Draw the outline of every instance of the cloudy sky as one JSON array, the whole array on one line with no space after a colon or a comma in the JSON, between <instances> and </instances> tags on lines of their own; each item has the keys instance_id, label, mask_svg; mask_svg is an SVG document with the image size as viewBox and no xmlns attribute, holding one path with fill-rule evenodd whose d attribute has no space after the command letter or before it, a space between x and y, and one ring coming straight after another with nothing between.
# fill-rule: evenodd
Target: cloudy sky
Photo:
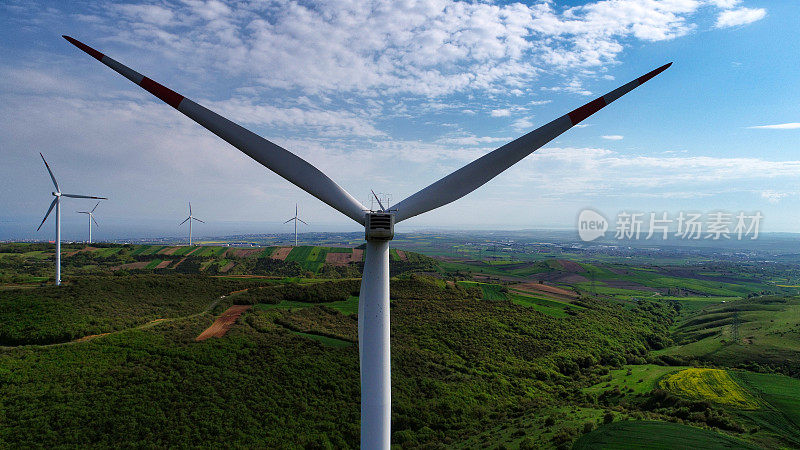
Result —
<instances>
[{"instance_id":1,"label":"cloudy sky","mask_svg":"<svg viewBox=\"0 0 800 450\"><path fill-rule=\"evenodd\" d=\"M762 211L764 231L796 231L800 200L800 85L798 78L796 25L800 20L796 1L716 0L643 0L495 2L429 1L244 1L46 2L7 0L0 7L0 238L50 237L51 231L34 232L51 198L52 187L37 152L44 153L65 192L104 194L112 198L98 207L99 237L154 233L173 234L191 199L197 216L209 221L206 233L273 231L291 215L296 201L312 231L359 229L349 220L268 170L61 39L66 33L305 158L367 205L370 189L390 194L394 203L481 155L666 62L674 61L672 68L541 149L476 192L452 204L405 222L400 230L423 227L478 228L573 228L578 212L587 205L614 217L619 211ZM92 204L74 199L63 209L67 238L80 238L85 218L72 212Z\"/></svg>"}]
</instances>

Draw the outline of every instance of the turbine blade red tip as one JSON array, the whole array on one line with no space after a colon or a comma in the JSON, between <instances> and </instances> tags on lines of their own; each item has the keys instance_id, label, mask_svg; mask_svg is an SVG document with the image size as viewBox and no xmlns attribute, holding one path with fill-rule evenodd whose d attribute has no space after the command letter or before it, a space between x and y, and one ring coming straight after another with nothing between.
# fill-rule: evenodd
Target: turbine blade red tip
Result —
<instances>
[{"instance_id":1,"label":"turbine blade red tip","mask_svg":"<svg viewBox=\"0 0 800 450\"><path fill-rule=\"evenodd\" d=\"M72 44L96 59L102 61L104 54L71 37L66 35L62 35L62 37Z\"/></svg>"},{"instance_id":2,"label":"turbine blade red tip","mask_svg":"<svg viewBox=\"0 0 800 450\"><path fill-rule=\"evenodd\" d=\"M140 82L140 86L166 103L171 106L177 109L179 105L184 98L185 97L147 77L143 77L142 81Z\"/></svg>"},{"instance_id":3,"label":"turbine blade red tip","mask_svg":"<svg viewBox=\"0 0 800 450\"><path fill-rule=\"evenodd\" d=\"M664 65L642 76L637 79L639 85L640 85L648 81L667 69L672 65L672 62Z\"/></svg>"},{"instance_id":4,"label":"turbine blade red tip","mask_svg":"<svg viewBox=\"0 0 800 450\"><path fill-rule=\"evenodd\" d=\"M573 125L576 125L601 109L606 106L605 98L600 97L574 110L568 114Z\"/></svg>"}]
</instances>

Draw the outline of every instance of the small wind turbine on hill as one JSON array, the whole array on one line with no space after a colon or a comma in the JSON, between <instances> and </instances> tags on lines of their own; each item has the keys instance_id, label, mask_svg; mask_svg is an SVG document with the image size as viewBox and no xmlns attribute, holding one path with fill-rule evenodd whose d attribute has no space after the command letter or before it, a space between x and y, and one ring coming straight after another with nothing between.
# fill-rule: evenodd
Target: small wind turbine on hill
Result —
<instances>
[{"instance_id":1,"label":"small wind turbine on hill","mask_svg":"<svg viewBox=\"0 0 800 450\"><path fill-rule=\"evenodd\" d=\"M90 211L77 211L77 213L83 214L87 214L88 222L89 233L88 244L92 244L92 220L96 224L99 229L99 225L95 219L94 212L98 206L100 202L97 202L94 208Z\"/></svg>"},{"instance_id":2,"label":"small wind turbine on hill","mask_svg":"<svg viewBox=\"0 0 800 450\"><path fill-rule=\"evenodd\" d=\"M389 209L369 210L321 171L296 155L215 113L92 48L68 36L64 36L69 42L165 102L279 175L365 227L366 251L359 301L358 324L361 377L361 447L367 449L388 449L390 445L391 387L390 367L389 274L389 241L394 237L394 224L452 202L470 193L536 150L609 104L667 69L672 63L664 65L602 96L483 156L412 195Z\"/></svg>"},{"instance_id":3,"label":"small wind turbine on hill","mask_svg":"<svg viewBox=\"0 0 800 450\"><path fill-rule=\"evenodd\" d=\"M102 200L107 198L102 197L73 194L66 194L61 192L53 173L48 164L41 153L39 153L46 167L50 177L56 190L51 194L55 197L50 206L37 230L40 230L54 207L56 208L55 219L55 226L56 230L55 243L55 265L56 267L55 282L56 286L61 284L61 272L60 268L61 256L61 197L97 199Z\"/></svg>"},{"instance_id":4,"label":"small wind turbine on hill","mask_svg":"<svg viewBox=\"0 0 800 450\"><path fill-rule=\"evenodd\" d=\"M184 221L179 224L179 228L181 226L188 221L189 223L189 246L193 245L192 244L192 220L197 221L202 223L206 223L205 222L201 220L194 217L193 218L191 204L189 201L189 215Z\"/></svg>"},{"instance_id":5,"label":"small wind turbine on hill","mask_svg":"<svg viewBox=\"0 0 800 450\"><path fill-rule=\"evenodd\" d=\"M296 205L296 212L294 217L283 223L285 224L294 221L294 228L295 242L294 246L297 247L298 245L297 221L304 223L305 225L309 225L301 219L299 217L299 213L297 203Z\"/></svg>"}]
</instances>

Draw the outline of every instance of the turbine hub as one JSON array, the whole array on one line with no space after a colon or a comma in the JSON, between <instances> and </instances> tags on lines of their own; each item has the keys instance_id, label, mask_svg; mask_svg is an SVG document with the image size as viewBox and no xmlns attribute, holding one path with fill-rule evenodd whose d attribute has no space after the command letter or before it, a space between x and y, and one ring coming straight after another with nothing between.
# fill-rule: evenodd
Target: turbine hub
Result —
<instances>
[{"instance_id":1,"label":"turbine hub","mask_svg":"<svg viewBox=\"0 0 800 450\"><path fill-rule=\"evenodd\" d=\"M59 192L52 192L52 195L56 197L60 197L62 194Z\"/></svg>"},{"instance_id":2,"label":"turbine hub","mask_svg":"<svg viewBox=\"0 0 800 450\"><path fill-rule=\"evenodd\" d=\"M365 217L365 240L393 240L394 232L395 214L391 212L368 212Z\"/></svg>"}]
</instances>

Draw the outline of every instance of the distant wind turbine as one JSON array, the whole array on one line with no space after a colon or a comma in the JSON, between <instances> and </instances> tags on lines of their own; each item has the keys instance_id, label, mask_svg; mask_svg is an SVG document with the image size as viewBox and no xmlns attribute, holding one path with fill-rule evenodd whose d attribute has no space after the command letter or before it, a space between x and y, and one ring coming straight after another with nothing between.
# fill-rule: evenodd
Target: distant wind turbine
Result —
<instances>
[{"instance_id":1,"label":"distant wind turbine","mask_svg":"<svg viewBox=\"0 0 800 450\"><path fill-rule=\"evenodd\" d=\"M358 325L361 378L361 447L365 449L389 449L391 429L390 423L391 409L389 271L389 241L394 237L394 224L450 203L472 192L530 154L617 99L666 70L671 63L662 66L606 94L475 160L396 204L390 209L370 210L318 169L296 155L215 113L92 48L68 36L63 36L66 40L179 111L274 172L365 227L366 250L359 302Z\"/></svg>"},{"instance_id":2,"label":"distant wind turbine","mask_svg":"<svg viewBox=\"0 0 800 450\"><path fill-rule=\"evenodd\" d=\"M99 229L99 225L96 220L94 216L94 212L98 206L100 202L97 202L94 208L90 211L77 211L77 213L83 214L87 214L88 221L89 235L88 243L91 244L92 242L92 220L96 224Z\"/></svg>"},{"instance_id":3,"label":"distant wind turbine","mask_svg":"<svg viewBox=\"0 0 800 450\"><path fill-rule=\"evenodd\" d=\"M296 212L294 217L283 223L285 224L294 221L295 248L296 247L298 246L298 242L297 223L298 221L304 223L305 225L309 225L301 219L299 217L298 205L296 203Z\"/></svg>"},{"instance_id":4,"label":"distant wind turbine","mask_svg":"<svg viewBox=\"0 0 800 450\"><path fill-rule=\"evenodd\" d=\"M205 222L201 220L194 217L193 218L191 204L189 201L189 216L184 221L179 224L179 228L181 226L188 221L189 223L189 246L192 246L192 220L197 221L202 223L206 223Z\"/></svg>"},{"instance_id":5,"label":"distant wind turbine","mask_svg":"<svg viewBox=\"0 0 800 450\"><path fill-rule=\"evenodd\" d=\"M51 194L55 197L50 206L37 230L40 230L54 207L56 208L55 224L56 232L55 243L56 247L55 252L55 263L56 269L55 282L56 286L61 284L61 270L60 266L61 258L61 197L97 199L103 200L108 198L102 197L81 195L75 194L66 194L61 192L53 173L41 152L40 155L45 165L56 190Z\"/></svg>"}]
</instances>

